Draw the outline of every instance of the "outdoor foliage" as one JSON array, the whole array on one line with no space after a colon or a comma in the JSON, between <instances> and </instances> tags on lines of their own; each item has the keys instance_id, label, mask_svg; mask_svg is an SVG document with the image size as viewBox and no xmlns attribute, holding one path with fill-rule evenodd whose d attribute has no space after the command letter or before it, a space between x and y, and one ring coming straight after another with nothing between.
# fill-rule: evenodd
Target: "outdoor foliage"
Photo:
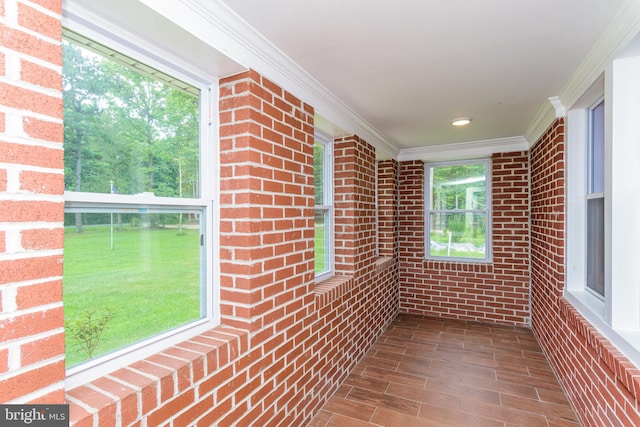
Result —
<instances>
[{"instance_id":1,"label":"outdoor foliage","mask_svg":"<svg viewBox=\"0 0 640 427\"><path fill-rule=\"evenodd\" d=\"M85 211L66 205L72 211L65 214L64 304L67 333L67 366L71 366L199 319L202 315L202 251L200 243L201 211L177 208L162 212L146 213L154 209L137 204L139 199L130 197L114 208L95 203ZM134 195L146 193L164 197L200 198L200 93L198 89L114 51L65 30L63 44L64 158L65 190L84 193Z\"/></svg>"},{"instance_id":2,"label":"outdoor foliage","mask_svg":"<svg viewBox=\"0 0 640 427\"><path fill-rule=\"evenodd\" d=\"M70 227L65 230L64 295L65 318L70 326L83 317L87 309L99 315L106 306L111 310L113 317L104 329L93 356L101 355L198 319L202 316L200 300L201 291L199 230L187 227L183 235L178 234L177 225L165 228L132 227L126 222L121 231L114 230L114 249L110 250L110 228L108 224L85 226L85 233L76 233L74 228ZM71 334L66 334L67 367L89 359L85 351L80 351ZM96 221L91 215L83 214L89 224ZM139 217L136 223L144 222Z\"/></svg>"},{"instance_id":3,"label":"outdoor foliage","mask_svg":"<svg viewBox=\"0 0 640 427\"><path fill-rule=\"evenodd\" d=\"M69 334L81 351L85 354L87 358L92 358L98 345L102 340L102 336L108 323L113 319L114 315L113 311L109 309L99 313L95 310L85 309L80 317L75 318L71 321L65 322L65 329L67 334Z\"/></svg>"},{"instance_id":4,"label":"outdoor foliage","mask_svg":"<svg viewBox=\"0 0 640 427\"><path fill-rule=\"evenodd\" d=\"M462 164L439 165L429 168L429 182L431 187L429 204L430 208L429 218L430 224L430 256L440 256L470 258L484 258L486 249L486 238L487 216L484 211L487 206L486 163L468 163Z\"/></svg>"},{"instance_id":5,"label":"outdoor foliage","mask_svg":"<svg viewBox=\"0 0 640 427\"><path fill-rule=\"evenodd\" d=\"M110 193L110 181L119 194L134 194L152 191L156 196L179 197L198 197L199 151L199 100L197 96L150 77L112 60L108 60L68 41L63 41L63 74L65 174L65 190L99 193Z\"/></svg>"}]
</instances>

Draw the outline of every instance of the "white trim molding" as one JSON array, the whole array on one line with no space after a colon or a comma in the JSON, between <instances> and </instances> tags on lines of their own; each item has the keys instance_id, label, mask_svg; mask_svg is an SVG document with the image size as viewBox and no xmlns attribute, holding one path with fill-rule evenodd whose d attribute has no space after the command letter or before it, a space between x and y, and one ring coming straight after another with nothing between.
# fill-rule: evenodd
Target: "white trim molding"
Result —
<instances>
[{"instance_id":1,"label":"white trim molding","mask_svg":"<svg viewBox=\"0 0 640 427\"><path fill-rule=\"evenodd\" d=\"M532 146L539 139L558 116L553 99L557 99L564 109L571 109L581 97L603 73L606 67L618 53L640 33L640 1L630 0L625 2L607 28L602 34L559 95L551 98L542 105L535 118L525 132L525 137Z\"/></svg>"},{"instance_id":2,"label":"white trim molding","mask_svg":"<svg viewBox=\"0 0 640 427\"><path fill-rule=\"evenodd\" d=\"M549 98L548 99L549 103L554 107L555 111L555 118L561 118L566 116L567 114L567 110L563 104L562 103L559 97L551 97Z\"/></svg>"},{"instance_id":3,"label":"white trim molding","mask_svg":"<svg viewBox=\"0 0 640 427\"><path fill-rule=\"evenodd\" d=\"M396 158L399 150L376 129L334 95L284 53L258 32L220 0L185 0L178 2L174 0L138 0L151 9L170 20L231 59L249 69L255 70L308 104L313 106L315 111L340 128L363 139L375 147L383 157Z\"/></svg>"},{"instance_id":4,"label":"white trim molding","mask_svg":"<svg viewBox=\"0 0 640 427\"><path fill-rule=\"evenodd\" d=\"M400 150L397 161L408 161L412 160L431 161L448 161L468 159L488 157L495 153L501 153L519 151L526 151L529 147L527 140L522 136L457 143Z\"/></svg>"}]
</instances>

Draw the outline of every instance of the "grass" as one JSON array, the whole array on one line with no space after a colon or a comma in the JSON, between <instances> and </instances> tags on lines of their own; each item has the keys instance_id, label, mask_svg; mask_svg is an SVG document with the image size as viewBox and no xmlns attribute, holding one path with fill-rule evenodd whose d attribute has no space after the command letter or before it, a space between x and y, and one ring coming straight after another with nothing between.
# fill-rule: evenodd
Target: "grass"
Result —
<instances>
[{"instance_id":1,"label":"grass","mask_svg":"<svg viewBox=\"0 0 640 427\"><path fill-rule=\"evenodd\" d=\"M154 229L126 226L120 231L114 231L114 250L110 249L110 226L85 226L84 233L76 233L74 228L65 229L64 296L65 318L67 322L77 319L85 309L95 310L97 315L112 309L114 317L107 325L95 355L104 354L200 318L200 251L198 230L184 229L181 236L176 228ZM79 348L70 335L66 333L66 361L67 367L83 362L88 358Z\"/></svg>"},{"instance_id":2,"label":"grass","mask_svg":"<svg viewBox=\"0 0 640 427\"><path fill-rule=\"evenodd\" d=\"M315 267L314 269L316 274L324 272L328 268L325 264L325 257L326 253L325 246L325 227L323 223L315 222L314 247L314 263Z\"/></svg>"},{"instance_id":3,"label":"grass","mask_svg":"<svg viewBox=\"0 0 640 427\"><path fill-rule=\"evenodd\" d=\"M474 238L470 233L466 233L456 242L452 242L451 250L448 249L449 237L447 233L440 233L431 231L430 235L430 239L432 243L434 242L440 246L444 246L444 248L437 248L432 245L430 251L430 256L436 256L454 258L485 258L486 254L484 251L485 243L486 238L484 234L480 234ZM477 249L472 251L466 250L467 251L456 250L456 244L471 244Z\"/></svg>"}]
</instances>

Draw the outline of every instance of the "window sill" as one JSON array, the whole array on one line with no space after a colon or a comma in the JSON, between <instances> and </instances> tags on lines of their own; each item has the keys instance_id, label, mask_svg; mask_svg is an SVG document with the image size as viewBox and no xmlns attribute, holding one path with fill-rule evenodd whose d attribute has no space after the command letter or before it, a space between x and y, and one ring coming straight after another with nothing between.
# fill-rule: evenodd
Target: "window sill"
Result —
<instances>
[{"instance_id":1,"label":"window sill","mask_svg":"<svg viewBox=\"0 0 640 427\"><path fill-rule=\"evenodd\" d=\"M147 420L147 425L160 425L175 415L165 410L166 406L179 399L191 389L197 388L200 401L209 400L213 406L215 389L233 375L233 369L222 369L248 350L248 336L246 332L222 326L218 326L134 363L66 391L66 399L70 407L70 425L116 425L116 420L121 419L121 425L128 425L143 417ZM178 417L173 420L178 425L190 425L194 420Z\"/></svg>"},{"instance_id":2,"label":"window sill","mask_svg":"<svg viewBox=\"0 0 640 427\"><path fill-rule=\"evenodd\" d=\"M640 388L636 389L631 378L636 377L640 363L640 331L619 331L612 328L604 321L604 303L585 291L565 292L564 297L560 299L560 313L582 338L591 351L611 372L626 389L637 398L636 392L640 392Z\"/></svg>"},{"instance_id":3,"label":"window sill","mask_svg":"<svg viewBox=\"0 0 640 427\"><path fill-rule=\"evenodd\" d=\"M349 292L353 287L354 281L352 276L333 276L315 285L315 299L317 308L323 307Z\"/></svg>"},{"instance_id":4,"label":"window sill","mask_svg":"<svg viewBox=\"0 0 640 427\"><path fill-rule=\"evenodd\" d=\"M383 256L380 257L376 259L376 274L379 274L385 271L390 268L394 264L393 259L394 261L393 257Z\"/></svg>"},{"instance_id":5,"label":"window sill","mask_svg":"<svg viewBox=\"0 0 640 427\"><path fill-rule=\"evenodd\" d=\"M493 265L492 261L482 260L474 261L462 260L458 259L446 260L425 258L423 261L423 268L431 270L461 271L463 272L486 273L493 273Z\"/></svg>"}]
</instances>

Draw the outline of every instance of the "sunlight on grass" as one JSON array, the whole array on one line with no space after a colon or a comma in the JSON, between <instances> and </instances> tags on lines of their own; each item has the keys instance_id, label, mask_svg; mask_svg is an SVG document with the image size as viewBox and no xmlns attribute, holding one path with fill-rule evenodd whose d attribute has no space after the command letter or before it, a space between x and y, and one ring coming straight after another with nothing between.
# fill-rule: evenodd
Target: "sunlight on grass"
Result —
<instances>
[{"instance_id":1,"label":"sunlight on grass","mask_svg":"<svg viewBox=\"0 0 640 427\"><path fill-rule=\"evenodd\" d=\"M114 231L114 249L110 244L110 226L86 226L83 233L76 233L75 228L66 228L65 233L64 272L64 308L66 321L77 319L85 309L95 310L98 314L112 309L114 317L107 325L96 352L96 356L118 349L197 319L201 318L200 297L200 255L199 230L185 229L183 235L179 235L176 228L160 228L154 229L124 226L122 230ZM87 357L67 333L66 349L67 367L83 362Z\"/></svg>"}]
</instances>

